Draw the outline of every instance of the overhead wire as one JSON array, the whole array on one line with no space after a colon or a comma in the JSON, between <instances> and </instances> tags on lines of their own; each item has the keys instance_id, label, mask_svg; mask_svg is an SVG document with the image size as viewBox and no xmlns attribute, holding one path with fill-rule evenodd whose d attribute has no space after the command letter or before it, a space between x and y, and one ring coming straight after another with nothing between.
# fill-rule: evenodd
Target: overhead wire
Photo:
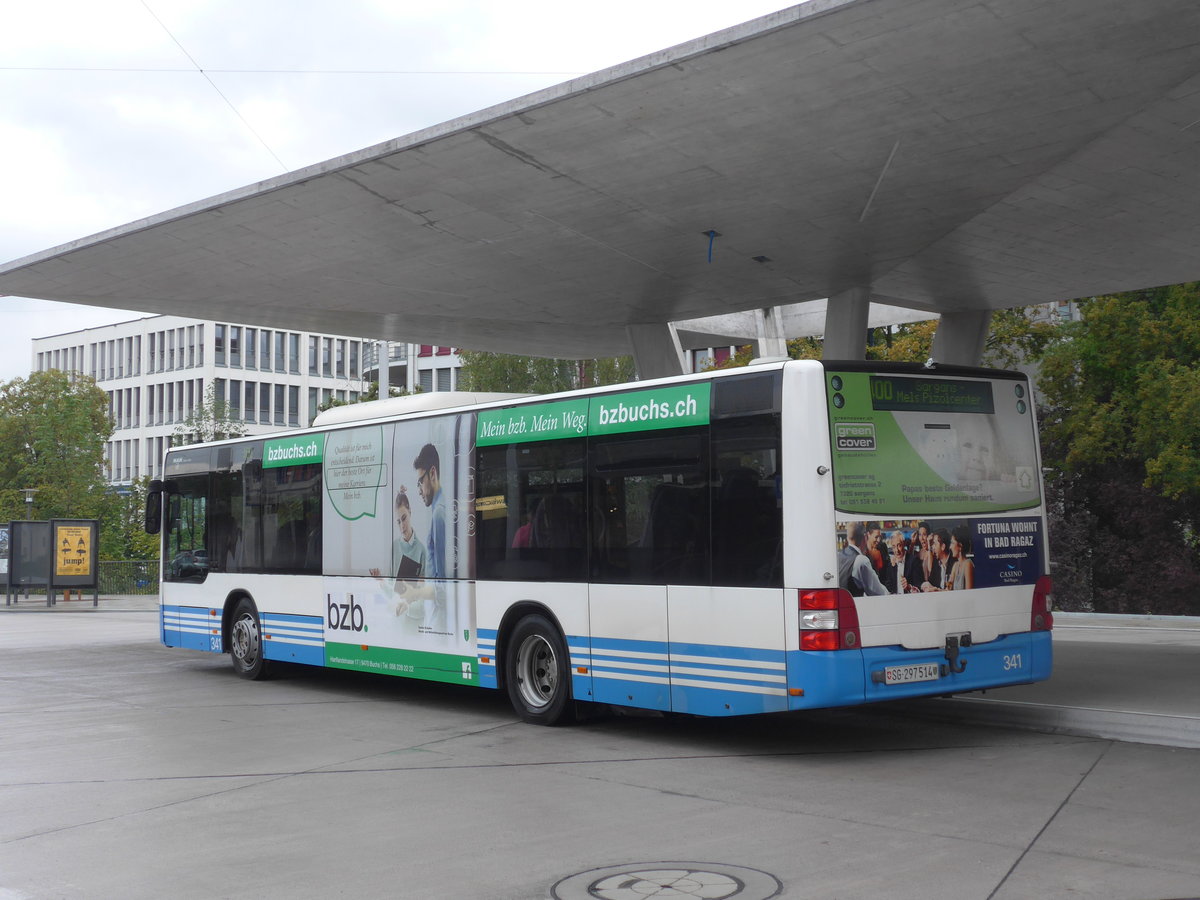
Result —
<instances>
[{"instance_id":1,"label":"overhead wire","mask_svg":"<svg viewBox=\"0 0 1200 900\"><path fill-rule=\"evenodd\" d=\"M280 158L266 141L243 115L195 59L166 25L151 8L145 0L141 0L141 4L197 70L205 79L247 129L259 142L279 165L284 172L290 171L288 167Z\"/></svg>"}]
</instances>

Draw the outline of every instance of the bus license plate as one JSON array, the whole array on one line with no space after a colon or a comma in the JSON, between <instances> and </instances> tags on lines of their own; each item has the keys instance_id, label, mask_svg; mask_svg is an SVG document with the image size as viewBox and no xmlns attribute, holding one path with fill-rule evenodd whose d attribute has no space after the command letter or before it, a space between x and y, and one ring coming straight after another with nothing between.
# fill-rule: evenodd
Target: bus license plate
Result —
<instances>
[{"instance_id":1,"label":"bus license plate","mask_svg":"<svg viewBox=\"0 0 1200 900\"><path fill-rule=\"evenodd\" d=\"M900 666L884 667L884 679L886 684L902 684L915 682L932 681L938 680L940 676L940 665L935 663L925 663Z\"/></svg>"}]
</instances>

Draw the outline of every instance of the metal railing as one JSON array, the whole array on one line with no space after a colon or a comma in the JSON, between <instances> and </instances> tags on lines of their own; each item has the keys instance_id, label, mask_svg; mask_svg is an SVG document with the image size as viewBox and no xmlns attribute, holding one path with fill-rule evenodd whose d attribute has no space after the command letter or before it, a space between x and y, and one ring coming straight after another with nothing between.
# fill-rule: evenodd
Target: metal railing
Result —
<instances>
[{"instance_id":1,"label":"metal railing","mask_svg":"<svg viewBox=\"0 0 1200 900\"><path fill-rule=\"evenodd\" d=\"M100 595L125 594L137 594L154 595L158 593L159 571L159 560L122 560L120 561L102 561L98 562L99 591Z\"/></svg>"}]
</instances>

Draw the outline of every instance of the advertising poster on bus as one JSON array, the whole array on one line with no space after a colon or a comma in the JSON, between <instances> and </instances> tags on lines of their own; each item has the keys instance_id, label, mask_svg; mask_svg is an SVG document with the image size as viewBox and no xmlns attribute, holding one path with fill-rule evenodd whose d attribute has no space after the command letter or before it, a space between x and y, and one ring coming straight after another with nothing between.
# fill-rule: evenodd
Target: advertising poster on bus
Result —
<instances>
[{"instance_id":1,"label":"advertising poster on bus","mask_svg":"<svg viewBox=\"0 0 1200 900\"><path fill-rule=\"evenodd\" d=\"M922 377L844 372L827 374L836 506L841 511L875 516L900 514L906 509L920 509L924 515L962 515L1028 509L1040 503L1035 426L1025 383L1017 380Z\"/></svg>"},{"instance_id":2,"label":"advertising poster on bus","mask_svg":"<svg viewBox=\"0 0 1200 900\"><path fill-rule=\"evenodd\" d=\"M1042 524L1038 516L1020 518L958 518L919 520L866 520L837 522L839 585L855 596L939 592L1035 583L1042 570L1044 556Z\"/></svg>"},{"instance_id":3,"label":"advertising poster on bus","mask_svg":"<svg viewBox=\"0 0 1200 900\"><path fill-rule=\"evenodd\" d=\"M826 373L832 449L840 586L857 595L922 593L1035 583L1043 568L1044 540L1040 515L1019 516L1019 510L1032 510L1041 503L1035 427L1026 385L1023 380L899 375L862 372Z\"/></svg>"},{"instance_id":4,"label":"advertising poster on bus","mask_svg":"<svg viewBox=\"0 0 1200 900\"><path fill-rule=\"evenodd\" d=\"M473 488L470 465L475 425L473 414L341 429L325 436L323 522L324 583L328 615L325 622L326 665L460 682L474 682L475 628L471 598Z\"/></svg>"}]
</instances>

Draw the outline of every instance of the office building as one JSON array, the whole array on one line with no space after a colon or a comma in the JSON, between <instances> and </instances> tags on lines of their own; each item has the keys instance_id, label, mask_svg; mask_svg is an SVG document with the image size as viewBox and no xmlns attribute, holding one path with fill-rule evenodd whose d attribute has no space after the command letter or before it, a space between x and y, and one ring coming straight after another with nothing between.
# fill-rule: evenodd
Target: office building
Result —
<instances>
[{"instance_id":1,"label":"office building","mask_svg":"<svg viewBox=\"0 0 1200 900\"><path fill-rule=\"evenodd\" d=\"M160 477L163 452L179 438L210 388L249 435L309 426L319 409L334 399L354 403L376 378L377 343L363 338L168 316L151 316L33 340L33 371L56 369L93 377L109 398L109 413L115 429L105 445L105 478L113 485L127 484L141 476ZM452 348L400 343L389 344L390 385L414 392L455 390L459 360Z\"/></svg>"}]
</instances>

